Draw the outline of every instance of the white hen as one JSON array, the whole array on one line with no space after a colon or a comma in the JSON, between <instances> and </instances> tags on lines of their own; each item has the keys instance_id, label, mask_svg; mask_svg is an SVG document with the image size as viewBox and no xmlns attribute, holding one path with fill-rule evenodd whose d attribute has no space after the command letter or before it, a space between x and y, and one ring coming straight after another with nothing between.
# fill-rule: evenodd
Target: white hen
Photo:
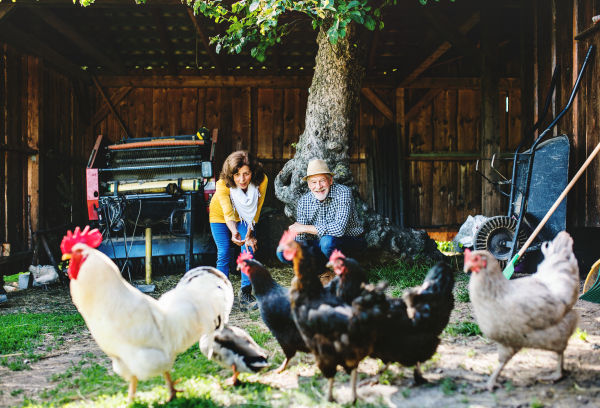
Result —
<instances>
[{"instance_id":1,"label":"white hen","mask_svg":"<svg viewBox=\"0 0 600 408\"><path fill-rule=\"evenodd\" d=\"M87 228L81 233L77 227L74 234L69 233L62 241L63 259L72 259L69 266L70 288L73 301L86 323L98 345L112 359L114 371L130 383L128 397L131 402L134 397L138 381L163 374L172 400L176 392L169 373L178 354L184 352L205 334L212 335L216 329L222 328L228 321L234 298L231 284L224 274L212 267L199 267L187 272L176 287L156 300L140 292L123 279L117 266L105 255L93 248L98 246L101 239L97 230L91 231Z\"/></svg>"},{"instance_id":2,"label":"white hen","mask_svg":"<svg viewBox=\"0 0 600 408\"><path fill-rule=\"evenodd\" d=\"M500 364L488 381L487 386L490 391L495 388L497 379L503 367L522 347L534 348L558 352L558 363L556 372L546 379L553 381L560 379L563 375L563 355L570 337L577 327L580 315L572 308L578 299L579 285L579 271L577 261L573 253L573 241L567 232L560 232L553 242L543 244L542 249L545 259L539 265L536 273L530 276L509 281L505 279L496 259L487 251L465 252L464 271L472 271L469 286L470 296L478 324L485 335L499 344L499 356Z\"/></svg>"}]
</instances>

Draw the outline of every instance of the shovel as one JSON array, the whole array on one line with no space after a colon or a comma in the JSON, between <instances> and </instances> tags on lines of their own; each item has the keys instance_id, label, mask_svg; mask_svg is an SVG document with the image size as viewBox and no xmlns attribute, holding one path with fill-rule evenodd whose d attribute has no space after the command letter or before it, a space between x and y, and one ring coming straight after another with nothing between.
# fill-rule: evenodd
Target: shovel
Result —
<instances>
[{"instance_id":1,"label":"shovel","mask_svg":"<svg viewBox=\"0 0 600 408\"><path fill-rule=\"evenodd\" d=\"M516 263L520 257L524 254L526 250L531 244L537 235L571 189L577 181L600 150L600 142L590 155L574 177L553 205L534 231L521 249L507 265L502 274L509 280L513 274Z\"/></svg>"}]
</instances>

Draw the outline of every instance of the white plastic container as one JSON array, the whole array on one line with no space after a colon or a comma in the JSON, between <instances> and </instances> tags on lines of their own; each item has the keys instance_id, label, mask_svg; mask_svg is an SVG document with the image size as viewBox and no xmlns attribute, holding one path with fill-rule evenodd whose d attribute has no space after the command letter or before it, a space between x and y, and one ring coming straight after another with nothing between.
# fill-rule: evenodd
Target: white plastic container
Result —
<instances>
[{"instance_id":1,"label":"white plastic container","mask_svg":"<svg viewBox=\"0 0 600 408\"><path fill-rule=\"evenodd\" d=\"M19 289L27 289L29 280L30 273L26 273L26 274L19 275L19 279L18 284Z\"/></svg>"}]
</instances>

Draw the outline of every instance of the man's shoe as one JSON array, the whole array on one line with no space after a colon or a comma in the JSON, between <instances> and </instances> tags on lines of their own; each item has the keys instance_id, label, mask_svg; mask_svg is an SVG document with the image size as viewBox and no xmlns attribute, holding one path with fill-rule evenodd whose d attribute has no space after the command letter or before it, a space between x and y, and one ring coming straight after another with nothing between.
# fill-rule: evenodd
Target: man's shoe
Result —
<instances>
[{"instance_id":1,"label":"man's shoe","mask_svg":"<svg viewBox=\"0 0 600 408\"><path fill-rule=\"evenodd\" d=\"M255 310L258 308L258 304L256 298L251 294L246 294L241 291L238 293L239 305L241 312L245 312L249 310Z\"/></svg>"},{"instance_id":2,"label":"man's shoe","mask_svg":"<svg viewBox=\"0 0 600 408\"><path fill-rule=\"evenodd\" d=\"M6 302L8 299L6 295L2 294L0 296L0 303Z\"/></svg>"}]
</instances>

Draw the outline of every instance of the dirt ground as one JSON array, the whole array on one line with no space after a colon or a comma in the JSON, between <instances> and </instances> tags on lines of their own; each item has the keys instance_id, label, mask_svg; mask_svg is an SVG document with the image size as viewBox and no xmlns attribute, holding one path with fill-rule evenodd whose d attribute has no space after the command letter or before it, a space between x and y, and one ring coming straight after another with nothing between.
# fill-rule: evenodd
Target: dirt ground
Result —
<instances>
[{"instance_id":1,"label":"dirt ground","mask_svg":"<svg viewBox=\"0 0 600 408\"><path fill-rule=\"evenodd\" d=\"M504 387L494 393L480 390L477 386L483 384L497 364L498 355L495 344L480 336L451 336L445 334L436 356L424 365L424 375L430 384L415 388L411 369L393 365L384 376L381 384L360 386L358 393L363 400L374 403L382 398L391 407L600 407L600 305L579 300L576 307L582 317L580 327L587 332L587 339L572 338L565 354L566 368L571 372L566 378L553 385L536 380L550 373L556 367L557 356L550 352L528 349L515 356L503 371L501 377ZM104 356L86 329L81 334L66 336L64 345L39 361L31 364L32 371L14 372L0 366L0 406L20 405L24 395L12 398L10 391L23 388L25 396L34 396L44 389L51 389L53 385L48 379L55 373L61 373L80 360L85 353L91 352L100 357ZM0 305L0 313L65 311L74 309L67 288L55 286L48 290L32 289L11 293L9 302ZM313 357L302 353L293 359L291 365L297 365L299 361L306 363L301 370L287 371L280 375L268 374L252 377L259 381L281 389L298 387L298 376L313 376L314 370ZM450 322L474 321L470 303L457 303ZM263 324L251 319L249 313L242 313L235 305L229 323L242 327L249 324ZM375 374L380 367L379 360L367 359L358 367L363 377ZM336 396L339 403L350 402L349 383L336 382ZM160 283L157 296L180 277L173 276ZM291 271L281 270L282 280L291 280ZM239 287L239 278L233 285Z\"/></svg>"}]
</instances>

